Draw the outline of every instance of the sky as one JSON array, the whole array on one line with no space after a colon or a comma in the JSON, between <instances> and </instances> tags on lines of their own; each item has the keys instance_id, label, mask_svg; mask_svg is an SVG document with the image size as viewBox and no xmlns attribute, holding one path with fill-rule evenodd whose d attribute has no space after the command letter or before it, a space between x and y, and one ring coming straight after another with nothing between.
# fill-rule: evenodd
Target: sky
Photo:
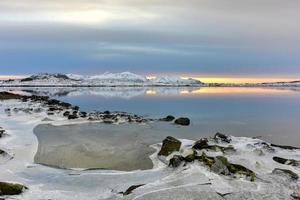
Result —
<instances>
[{"instance_id":1,"label":"sky","mask_svg":"<svg viewBox=\"0 0 300 200\"><path fill-rule=\"evenodd\" d=\"M89 74L102 73L107 71L114 72L129 71L142 74L176 74L213 79L257 80L290 79L300 79L300 28L299 24L300 14L300 0L294 0L162 0L0 0L0 75L21 75L42 72L55 72Z\"/></svg>"}]
</instances>

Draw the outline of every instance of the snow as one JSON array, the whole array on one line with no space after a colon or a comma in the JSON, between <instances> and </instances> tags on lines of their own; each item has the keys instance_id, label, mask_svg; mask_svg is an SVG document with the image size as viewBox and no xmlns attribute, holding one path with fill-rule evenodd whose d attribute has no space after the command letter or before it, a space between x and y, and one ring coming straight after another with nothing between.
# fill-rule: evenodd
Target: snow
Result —
<instances>
[{"instance_id":1,"label":"snow","mask_svg":"<svg viewBox=\"0 0 300 200\"><path fill-rule=\"evenodd\" d=\"M45 73L33 75L27 78L22 80L18 80L2 81L1 86L49 86L55 87L70 86L131 86L197 86L203 84L199 81L191 79L184 79L180 77L171 76L167 76L161 77L154 79L149 79L144 76L132 73L131 72L113 73L106 72L106 73L98 75L86 76L88 75L66 74L53 74Z\"/></svg>"},{"instance_id":2,"label":"snow","mask_svg":"<svg viewBox=\"0 0 300 200\"><path fill-rule=\"evenodd\" d=\"M112 199L110 200L121 199L151 200L160 199L237 199L289 199L293 188L299 185L299 181L291 181L283 176L272 174L272 171L275 167L289 169L300 175L300 168L286 165L282 165L273 161L271 157L276 156L300 160L300 150L286 150L274 147L275 152L271 152L256 144L263 142L262 140L243 137L231 137L232 141L230 144L238 151L235 153L225 155L230 162L243 165L256 172L258 178L254 183L241 178L231 178L213 173L206 167L197 161L174 169L169 167L157 157L157 153L161 147L161 143L152 145L156 151L150 157L154 164L153 169L147 170L140 170L128 172L104 170L87 170L73 169L63 170L40 165L34 163L34 158L38 145L37 140L33 133L33 128L37 125L43 123L51 123L56 124L61 122L65 122L59 115L49 116L53 121L42 121L47 116L44 112L38 113L28 114L21 112L15 115L7 116L3 108L24 107L32 106L38 109L40 105L15 101L9 101L1 102L0 111L0 119L3 123L1 124L10 136L0 139L0 147L14 153L15 158L0 165L0 176L2 181L9 181L18 182L26 184L29 188L24 194L12 197L7 197L6 199L38 200L39 199L60 199L69 200L79 199L83 200L88 199ZM179 152L175 152L166 158L166 162L175 154L182 153L194 143L194 141L185 139L181 139L182 143L182 147ZM132 194L124 197L117 192L124 191L130 186L137 184L147 184L135 190ZM258 150L263 152L263 154L257 155ZM208 155L213 155L214 152L207 152ZM223 198L219 194L227 194Z\"/></svg>"}]
</instances>

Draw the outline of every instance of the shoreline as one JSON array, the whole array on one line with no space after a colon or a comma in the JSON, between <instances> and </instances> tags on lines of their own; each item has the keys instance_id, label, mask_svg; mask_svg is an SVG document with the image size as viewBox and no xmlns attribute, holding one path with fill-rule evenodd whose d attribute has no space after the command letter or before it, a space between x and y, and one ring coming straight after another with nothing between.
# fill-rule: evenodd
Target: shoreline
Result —
<instances>
[{"instance_id":1,"label":"shoreline","mask_svg":"<svg viewBox=\"0 0 300 200\"><path fill-rule=\"evenodd\" d=\"M156 150L150 157L153 163L153 168L148 170L136 170L127 172L121 171L106 170L58 169L37 164L33 160L37 150L38 142L32 130L39 124L55 124L75 122L59 115L48 115L46 109L39 113L26 114L26 106L39 108L42 104L34 102L24 102L20 100L6 100L1 106L0 119L8 119L6 124L1 125L6 131L9 136L0 139L1 147L5 146L16 155L13 159L0 166L0 174L4 181L21 182L29 188L22 195L13 197L17 199L37 199L41 198L74 199L74 191L78 190L75 199L152 199L165 198L172 194L180 195L179 193L186 194L190 193L194 197L203 199L208 198L220 199L223 195L230 199L246 199L251 197L267 196L277 198L288 198L299 187L299 181L281 172L271 173L276 168L284 168L300 174L300 168L273 162L271 157L278 156L284 158L293 158L298 161L300 157L300 151L289 147L267 143L262 140L244 137L237 137L229 136L224 140L225 136L219 136L221 140L208 137L209 145L202 149L197 151L197 155L190 160L191 147L200 141L179 139L181 145L179 151L172 151L169 155L163 156L156 155L162 148L162 143L150 145ZM245 166L256 173L259 178L252 181L248 180L244 177L226 176L212 171L200 160L203 149L206 153L208 158L223 155L227 157L231 163L236 163ZM6 106L13 107L21 106L19 114L8 117L4 111ZM229 147L231 145L238 153L230 152L225 154L218 148ZM171 159L181 155L185 159L178 164L174 164ZM129 192L130 187L139 185L143 185L136 188ZM44 118L49 118L55 121L43 121ZM275 192L266 188L276 188ZM222 146L216 148L213 145ZM169 166L172 161L172 167ZM102 191L99 193L94 191Z\"/></svg>"}]
</instances>

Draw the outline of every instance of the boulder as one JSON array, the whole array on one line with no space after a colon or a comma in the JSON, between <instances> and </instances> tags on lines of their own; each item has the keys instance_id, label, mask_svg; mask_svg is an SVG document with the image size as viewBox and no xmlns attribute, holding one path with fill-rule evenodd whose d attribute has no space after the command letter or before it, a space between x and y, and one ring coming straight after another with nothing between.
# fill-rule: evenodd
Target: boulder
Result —
<instances>
[{"instance_id":1,"label":"boulder","mask_svg":"<svg viewBox=\"0 0 300 200\"><path fill-rule=\"evenodd\" d=\"M208 145L208 140L205 138L201 138L201 139L195 142L193 146L194 149L200 150L210 147L209 143Z\"/></svg>"},{"instance_id":2,"label":"boulder","mask_svg":"<svg viewBox=\"0 0 300 200\"><path fill-rule=\"evenodd\" d=\"M63 116L68 117L70 115L70 111L65 111L63 114Z\"/></svg>"},{"instance_id":3,"label":"boulder","mask_svg":"<svg viewBox=\"0 0 300 200\"><path fill-rule=\"evenodd\" d=\"M213 157L209 157L203 152L201 156L197 158L198 160L207 166L214 172L219 174L228 175L243 175L247 177L250 177L250 181L254 181L256 176L254 172L247 168L243 166L238 164L234 164L229 162L226 157L222 156L218 156L214 158Z\"/></svg>"},{"instance_id":4,"label":"boulder","mask_svg":"<svg viewBox=\"0 0 300 200\"><path fill-rule=\"evenodd\" d=\"M160 121L164 121L169 122L173 121L175 118L174 116L170 115L169 115L165 117L160 119Z\"/></svg>"},{"instance_id":5,"label":"boulder","mask_svg":"<svg viewBox=\"0 0 300 200\"><path fill-rule=\"evenodd\" d=\"M76 119L78 118L77 114L72 114L68 116L68 118L69 120Z\"/></svg>"},{"instance_id":6,"label":"boulder","mask_svg":"<svg viewBox=\"0 0 300 200\"><path fill-rule=\"evenodd\" d=\"M175 151L179 151L181 146L181 142L175 138L170 136L169 136L163 140L163 142L160 152L159 151L158 155L167 156L171 154L171 153Z\"/></svg>"},{"instance_id":7,"label":"boulder","mask_svg":"<svg viewBox=\"0 0 300 200\"><path fill-rule=\"evenodd\" d=\"M190 125L190 120L191 119L182 117L180 118L179 118L175 120L175 124L182 125L182 126L186 126Z\"/></svg>"},{"instance_id":8,"label":"boulder","mask_svg":"<svg viewBox=\"0 0 300 200\"><path fill-rule=\"evenodd\" d=\"M300 165L300 161L299 161L292 159L287 159L279 157L273 157L273 160L281 164L284 164L294 166L298 166Z\"/></svg>"},{"instance_id":9,"label":"boulder","mask_svg":"<svg viewBox=\"0 0 300 200\"><path fill-rule=\"evenodd\" d=\"M0 196L5 195L16 195L21 194L26 188L27 190L27 187L21 184L14 183L0 182Z\"/></svg>"},{"instance_id":10,"label":"boulder","mask_svg":"<svg viewBox=\"0 0 300 200\"><path fill-rule=\"evenodd\" d=\"M178 155L174 155L173 158L171 158L169 162L169 166L174 168L179 167L184 160L185 158L182 156Z\"/></svg>"},{"instance_id":11,"label":"boulder","mask_svg":"<svg viewBox=\"0 0 300 200\"><path fill-rule=\"evenodd\" d=\"M298 180L299 177L298 176L295 172L291 172L293 171L287 169L275 168L272 172L272 174L282 175L286 175L288 176L293 180Z\"/></svg>"},{"instance_id":12,"label":"boulder","mask_svg":"<svg viewBox=\"0 0 300 200\"><path fill-rule=\"evenodd\" d=\"M87 112L80 112L80 117L85 118L87 117Z\"/></svg>"},{"instance_id":13,"label":"boulder","mask_svg":"<svg viewBox=\"0 0 300 200\"><path fill-rule=\"evenodd\" d=\"M78 111L79 110L79 106L73 106L73 110Z\"/></svg>"},{"instance_id":14,"label":"boulder","mask_svg":"<svg viewBox=\"0 0 300 200\"><path fill-rule=\"evenodd\" d=\"M22 96L21 95L8 92L0 92L0 100L4 100L15 99L22 99Z\"/></svg>"},{"instance_id":15,"label":"boulder","mask_svg":"<svg viewBox=\"0 0 300 200\"><path fill-rule=\"evenodd\" d=\"M228 136L224 134L218 132L218 134L217 132L214 136L214 140L217 142L223 142L230 143L231 142L231 138Z\"/></svg>"},{"instance_id":16,"label":"boulder","mask_svg":"<svg viewBox=\"0 0 300 200\"><path fill-rule=\"evenodd\" d=\"M299 150L300 148L299 147L289 146L284 145L270 144L270 146L275 147L276 147L288 150Z\"/></svg>"}]
</instances>

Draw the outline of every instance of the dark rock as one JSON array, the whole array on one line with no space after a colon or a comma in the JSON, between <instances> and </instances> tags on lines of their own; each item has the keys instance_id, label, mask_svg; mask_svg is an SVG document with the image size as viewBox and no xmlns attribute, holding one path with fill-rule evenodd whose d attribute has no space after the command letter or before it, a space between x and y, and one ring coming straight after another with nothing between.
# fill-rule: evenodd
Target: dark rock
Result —
<instances>
[{"instance_id":1,"label":"dark rock","mask_svg":"<svg viewBox=\"0 0 300 200\"><path fill-rule=\"evenodd\" d=\"M55 99L51 99L47 101L47 104L50 105L59 105L60 103L61 102Z\"/></svg>"},{"instance_id":2,"label":"dark rock","mask_svg":"<svg viewBox=\"0 0 300 200\"><path fill-rule=\"evenodd\" d=\"M214 136L214 140L217 142L221 141L222 142L230 143L231 142L231 138L228 136L218 132L218 134L217 132Z\"/></svg>"},{"instance_id":3,"label":"dark rock","mask_svg":"<svg viewBox=\"0 0 300 200\"><path fill-rule=\"evenodd\" d=\"M34 79L30 77L26 78L24 78L19 81L23 82L27 82L35 80Z\"/></svg>"},{"instance_id":4,"label":"dark rock","mask_svg":"<svg viewBox=\"0 0 300 200\"><path fill-rule=\"evenodd\" d=\"M276 147L289 150L299 150L300 148L298 147L289 146L281 145L271 144L272 147Z\"/></svg>"},{"instance_id":5,"label":"dark rock","mask_svg":"<svg viewBox=\"0 0 300 200\"><path fill-rule=\"evenodd\" d=\"M4 100L15 99L22 99L22 96L21 95L8 92L0 92L0 100Z\"/></svg>"},{"instance_id":6,"label":"dark rock","mask_svg":"<svg viewBox=\"0 0 300 200\"><path fill-rule=\"evenodd\" d=\"M190 125L190 119L189 118L185 118L181 117L183 118L179 118L175 120L175 124L182 125L182 126L186 126Z\"/></svg>"},{"instance_id":7,"label":"dark rock","mask_svg":"<svg viewBox=\"0 0 300 200\"><path fill-rule=\"evenodd\" d=\"M70 103L62 102L61 101L60 106L61 106L65 108L71 108L72 105Z\"/></svg>"},{"instance_id":8,"label":"dark rock","mask_svg":"<svg viewBox=\"0 0 300 200\"><path fill-rule=\"evenodd\" d=\"M208 145L208 140L205 138L201 138L201 139L195 142L193 146L194 149L200 150L210 147L210 145Z\"/></svg>"},{"instance_id":9,"label":"dark rock","mask_svg":"<svg viewBox=\"0 0 300 200\"><path fill-rule=\"evenodd\" d=\"M175 151L179 151L181 146L181 142L175 138L170 136L169 136L163 140L163 142L160 152L157 154L160 155L167 156L171 154L171 153Z\"/></svg>"},{"instance_id":10,"label":"dark rock","mask_svg":"<svg viewBox=\"0 0 300 200\"><path fill-rule=\"evenodd\" d=\"M50 107L49 106L48 111L56 111L58 109L55 107Z\"/></svg>"},{"instance_id":11,"label":"dark rock","mask_svg":"<svg viewBox=\"0 0 300 200\"><path fill-rule=\"evenodd\" d=\"M273 157L273 160L279 163L293 166L298 166L300 165L300 161L299 161L292 159L287 159L279 157Z\"/></svg>"},{"instance_id":12,"label":"dark rock","mask_svg":"<svg viewBox=\"0 0 300 200\"><path fill-rule=\"evenodd\" d=\"M277 174L279 175L283 174L287 175L293 180L298 180L299 177L298 176L295 172L291 172L293 171L287 169L275 168L272 172L273 174Z\"/></svg>"},{"instance_id":13,"label":"dark rock","mask_svg":"<svg viewBox=\"0 0 300 200\"><path fill-rule=\"evenodd\" d=\"M184 161L184 157L179 155L174 155L173 158L171 158L169 162L169 166L174 168L179 167L182 162Z\"/></svg>"},{"instance_id":14,"label":"dark rock","mask_svg":"<svg viewBox=\"0 0 300 200\"><path fill-rule=\"evenodd\" d=\"M64 116L66 117L70 115L70 111L66 111L63 113L63 117Z\"/></svg>"},{"instance_id":15,"label":"dark rock","mask_svg":"<svg viewBox=\"0 0 300 200\"><path fill-rule=\"evenodd\" d=\"M251 181L254 181L256 176L254 172L251 170L243 166L238 164L234 164L229 162L226 157L222 156L218 156L214 158L213 157L209 157L203 152L201 156L196 158L203 163L216 173L222 174L225 175L237 175L235 174L243 175L250 178Z\"/></svg>"},{"instance_id":16,"label":"dark rock","mask_svg":"<svg viewBox=\"0 0 300 200\"><path fill-rule=\"evenodd\" d=\"M175 118L174 116L170 115L166 116L165 118L161 118L160 121L164 121L169 122L173 121Z\"/></svg>"},{"instance_id":17,"label":"dark rock","mask_svg":"<svg viewBox=\"0 0 300 200\"><path fill-rule=\"evenodd\" d=\"M68 116L68 118L69 120L76 119L79 117L75 114L72 114Z\"/></svg>"},{"instance_id":18,"label":"dark rock","mask_svg":"<svg viewBox=\"0 0 300 200\"><path fill-rule=\"evenodd\" d=\"M80 112L80 117L85 118L87 117L87 112Z\"/></svg>"},{"instance_id":19,"label":"dark rock","mask_svg":"<svg viewBox=\"0 0 300 200\"><path fill-rule=\"evenodd\" d=\"M15 183L0 182L0 196L5 195L16 195L21 194L26 188L27 190L27 187L23 185Z\"/></svg>"},{"instance_id":20,"label":"dark rock","mask_svg":"<svg viewBox=\"0 0 300 200\"><path fill-rule=\"evenodd\" d=\"M145 185L146 184L142 184L138 185L135 185L131 186L124 192L119 192L119 194L123 194L125 196L131 194L133 191L134 190L140 187Z\"/></svg>"},{"instance_id":21,"label":"dark rock","mask_svg":"<svg viewBox=\"0 0 300 200\"><path fill-rule=\"evenodd\" d=\"M78 111L79 110L79 106L74 106L73 109L74 110Z\"/></svg>"},{"instance_id":22,"label":"dark rock","mask_svg":"<svg viewBox=\"0 0 300 200\"><path fill-rule=\"evenodd\" d=\"M110 111L104 111L103 113L107 115L111 114L110 113Z\"/></svg>"}]
</instances>

